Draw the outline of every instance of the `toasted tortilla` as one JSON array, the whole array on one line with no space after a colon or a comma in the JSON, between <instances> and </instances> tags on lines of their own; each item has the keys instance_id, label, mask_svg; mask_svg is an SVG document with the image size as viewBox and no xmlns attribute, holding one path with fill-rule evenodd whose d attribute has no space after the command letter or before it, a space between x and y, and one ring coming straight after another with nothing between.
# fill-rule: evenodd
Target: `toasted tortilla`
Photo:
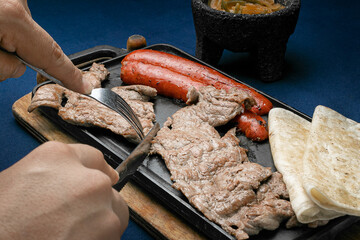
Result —
<instances>
[{"instance_id":1,"label":"toasted tortilla","mask_svg":"<svg viewBox=\"0 0 360 240\"><path fill-rule=\"evenodd\" d=\"M329 108L322 106L317 106L314 112L311 128L304 155L303 164L304 171L303 184L306 191L313 201L323 208L340 212L346 214L360 216L360 124L348 118Z\"/></svg>"},{"instance_id":2,"label":"toasted tortilla","mask_svg":"<svg viewBox=\"0 0 360 240\"><path fill-rule=\"evenodd\" d=\"M290 200L293 209L299 222L304 223L308 223L320 220L328 220L343 215L333 211L324 209L316 205L309 197L305 191L302 184L303 166L303 157L306 143L311 126L310 122L290 111L280 108L275 108L270 111L268 119L269 135L269 139L274 163L278 171L283 174L283 179L289 192Z\"/></svg>"}]
</instances>

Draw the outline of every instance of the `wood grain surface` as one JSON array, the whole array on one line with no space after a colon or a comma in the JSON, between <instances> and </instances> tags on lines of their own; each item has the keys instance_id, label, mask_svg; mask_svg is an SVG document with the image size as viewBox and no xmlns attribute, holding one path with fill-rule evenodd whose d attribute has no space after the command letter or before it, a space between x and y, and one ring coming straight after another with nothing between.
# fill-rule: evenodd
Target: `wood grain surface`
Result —
<instances>
[{"instance_id":1,"label":"wood grain surface","mask_svg":"<svg viewBox=\"0 0 360 240\"><path fill-rule=\"evenodd\" d=\"M157 239L186 240L198 240L207 239L202 234L198 232L190 226L181 218L163 206L157 201L156 197L147 192L132 182L128 182L120 192L121 195L125 200L129 206L131 218L149 232L153 236ZM68 143L77 143L75 139L64 132L44 116L37 109L31 113L27 111L31 98L31 92L15 102L12 109L15 119L28 131L41 142L53 140ZM359 221L334 238L337 240L360 240L360 223Z\"/></svg>"}]
</instances>

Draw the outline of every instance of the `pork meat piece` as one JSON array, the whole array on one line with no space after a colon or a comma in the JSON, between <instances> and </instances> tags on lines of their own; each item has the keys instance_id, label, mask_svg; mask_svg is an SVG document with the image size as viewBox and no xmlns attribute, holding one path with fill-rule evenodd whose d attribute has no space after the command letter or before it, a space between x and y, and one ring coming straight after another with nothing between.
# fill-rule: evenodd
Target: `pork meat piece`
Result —
<instances>
[{"instance_id":1,"label":"pork meat piece","mask_svg":"<svg viewBox=\"0 0 360 240\"><path fill-rule=\"evenodd\" d=\"M121 135L131 142L138 143L140 140L134 129L122 116L93 99L85 95L74 92L56 84L48 84L39 88L35 94L28 109L29 113L40 106L45 106L54 108L58 110L58 115L66 122L76 125L88 127L99 127L108 129L117 134ZM155 115L153 105L148 99L155 97L157 93L156 89L146 86L124 86L111 89L124 98L133 110L139 119L143 127L144 133L148 133L153 126L153 122L155 122ZM101 65L97 65L96 68L90 69L91 73L82 76L92 77L93 82L96 78L99 83L108 76L104 72Z\"/></svg>"},{"instance_id":2,"label":"pork meat piece","mask_svg":"<svg viewBox=\"0 0 360 240\"><path fill-rule=\"evenodd\" d=\"M58 110L58 115L65 121L72 124L87 127L94 127L94 126L108 129L117 134L121 135L131 142L137 143L141 141L132 127L122 116L93 99L85 95L74 92L56 84L47 84L38 89L32 100L28 110L30 112L36 108L42 106L46 106L54 108ZM144 133L148 133L153 126L153 122L155 122L155 114L152 102L145 102L141 100L134 99L136 100L127 99L126 93L123 97L134 111L142 124ZM120 97L127 90L122 90L120 86L113 89L114 92L119 92ZM151 96L156 95L156 90L151 88ZM139 86L140 90L142 88L150 88L146 86ZM149 92L149 89L147 89L143 92ZM148 97L139 97L143 99ZM133 90L131 90L133 95Z\"/></svg>"},{"instance_id":3,"label":"pork meat piece","mask_svg":"<svg viewBox=\"0 0 360 240\"><path fill-rule=\"evenodd\" d=\"M276 229L282 221L294 215L289 201L282 199L288 197L286 189L281 177L278 173L272 173L270 169L248 161L246 150L239 146L239 140L235 134L235 128L230 129L222 138L214 127L226 124L237 115L243 112L243 107L250 107L254 101L243 91L236 89L227 92L210 87L205 87L198 90L191 89L188 94L193 104L181 109L175 113L164 123L164 127L159 131L153 142L151 152L161 155L170 172L174 187L183 193L192 205L200 211L210 220L218 224L224 229L238 239L246 239L251 235L257 234L262 229Z\"/></svg>"},{"instance_id":4,"label":"pork meat piece","mask_svg":"<svg viewBox=\"0 0 360 240\"><path fill-rule=\"evenodd\" d=\"M232 226L236 226L236 222L240 220L244 226L244 231L250 235L257 235L262 229L273 230L278 228L281 222L295 216L290 204L288 192L285 184L282 179L282 175L278 172L274 172L256 189L256 201L249 203L247 207L241 209L240 218L238 219L231 219L234 225Z\"/></svg>"},{"instance_id":5,"label":"pork meat piece","mask_svg":"<svg viewBox=\"0 0 360 240\"><path fill-rule=\"evenodd\" d=\"M95 88L100 88L101 86L101 82L105 80L106 80L109 75L109 73L105 66L101 64L93 63L89 71L83 71L82 74L83 79L86 79L86 81L90 82L94 89Z\"/></svg>"}]
</instances>

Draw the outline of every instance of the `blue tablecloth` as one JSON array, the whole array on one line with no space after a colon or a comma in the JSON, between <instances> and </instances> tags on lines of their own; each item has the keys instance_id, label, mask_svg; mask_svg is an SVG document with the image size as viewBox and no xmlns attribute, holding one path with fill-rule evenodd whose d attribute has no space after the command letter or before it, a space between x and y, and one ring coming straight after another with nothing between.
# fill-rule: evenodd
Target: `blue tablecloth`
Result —
<instances>
[{"instance_id":1,"label":"blue tablecloth","mask_svg":"<svg viewBox=\"0 0 360 240\"><path fill-rule=\"evenodd\" d=\"M360 122L360 112L359 45L360 20L358 12L360 8L360 1L352 1L318 0L316 1L303 1L297 26L287 45L286 59L286 70L283 78L279 81L271 83L265 83L256 78L255 74L247 71L247 55L242 53L233 53L225 51L218 68L234 76L240 80L312 117L315 106L321 104L331 108L356 121ZM32 0L29 5L33 17L43 28L49 32L62 48L66 54L72 54L99 45L108 45L125 48L127 39L131 34L140 34L146 37L148 44L167 43L194 55L196 42L191 9L191 0L160 0L154 1L146 0L130 1L118 0L96 1L92 0L82 1L67 0L59 1L50 0L46 1ZM10 79L0 84L0 129L1 145L0 170L5 169L20 159L40 144L30 134L17 124L12 114L11 105L18 99L30 92L36 83L36 75L33 71L28 69L24 76L18 79ZM137 225L131 221L129 227L122 239L152 239L149 235Z\"/></svg>"}]
</instances>

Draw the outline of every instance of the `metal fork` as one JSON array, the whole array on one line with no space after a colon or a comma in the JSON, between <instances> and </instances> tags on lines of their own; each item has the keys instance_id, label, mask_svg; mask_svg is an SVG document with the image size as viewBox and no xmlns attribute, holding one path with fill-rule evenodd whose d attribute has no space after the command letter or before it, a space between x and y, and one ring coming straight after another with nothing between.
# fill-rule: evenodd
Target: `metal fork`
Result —
<instances>
[{"instance_id":1,"label":"metal fork","mask_svg":"<svg viewBox=\"0 0 360 240\"><path fill-rule=\"evenodd\" d=\"M90 97L109 108L115 111L128 121L131 126L133 127L140 139L140 140L144 140L144 135L142 126L138 118L132 109L124 99L120 96L114 92L107 88L97 88L92 90L92 91L89 95L85 95ZM50 75L43 70L32 65L27 62L15 53L9 53L15 56L24 64L43 76L56 83L62 86L64 86L62 82L54 77ZM6 50L0 48L0 50L7 52Z\"/></svg>"},{"instance_id":2,"label":"metal fork","mask_svg":"<svg viewBox=\"0 0 360 240\"><path fill-rule=\"evenodd\" d=\"M140 140L144 140L144 135L142 126L138 118L132 109L124 99L120 96L114 92L107 88L97 88L93 89L90 95L87 95L106 106L112 109L117 112L127 120L131 125L139 136Z\"/></svg>"}]
</instances>

